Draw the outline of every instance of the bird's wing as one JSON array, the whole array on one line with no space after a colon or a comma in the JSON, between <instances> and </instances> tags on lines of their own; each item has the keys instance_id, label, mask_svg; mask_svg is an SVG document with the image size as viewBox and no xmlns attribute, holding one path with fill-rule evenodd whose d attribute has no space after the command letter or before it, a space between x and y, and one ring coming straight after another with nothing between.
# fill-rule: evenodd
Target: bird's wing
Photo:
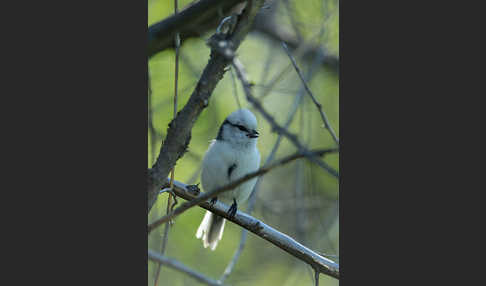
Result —
<instances>
[{"instance_id":1,"label":"bird's wing","mask_svg":"<svg viewBox=\"0 0 486 286\"><path fill-rule=\"evenodd\" d=\"M223 186L229 182L227 178L227 172L228 166L221 154L218 147L218 143L213 143L208 150L204 157L203 162L201 177L201 181L204 191L207 192L215 189L219 187Z\"/></svg>"}]
</instances>

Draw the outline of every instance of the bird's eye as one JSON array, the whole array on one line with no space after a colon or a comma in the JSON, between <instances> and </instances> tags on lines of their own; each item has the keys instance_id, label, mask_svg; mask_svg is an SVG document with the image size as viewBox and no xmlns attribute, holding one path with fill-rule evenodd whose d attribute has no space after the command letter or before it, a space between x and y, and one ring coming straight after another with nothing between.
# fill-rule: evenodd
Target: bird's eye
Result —
<instances>
[{"instance_id":1,"label":"bird's eye","mask_svg":"<svg viewBox=\"0 0 486 286\"><path fill-rule=\"evenodd\" d=\"M241 125L236 125L236 127L242 131L247 132L249 132L248 129Z\"/></svg>"}]
</instances>

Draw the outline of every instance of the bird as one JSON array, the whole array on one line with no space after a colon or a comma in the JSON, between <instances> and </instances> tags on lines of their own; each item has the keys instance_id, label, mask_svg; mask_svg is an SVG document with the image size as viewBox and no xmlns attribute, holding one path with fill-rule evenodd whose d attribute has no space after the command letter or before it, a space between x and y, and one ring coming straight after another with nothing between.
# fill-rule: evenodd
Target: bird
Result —
<instances>
[{"instance_id":1,"label":"bird","mask_svg":"<svg viewBox=\"0 0 486 286\"><path fill-rule=\"evenodd\" d=\"M242 108L233 112L224 120L219 129L216 139L212 140L204 156L202 164L201 182L203 190L207 192L217 189L258 169L260 164L260 155L257 145L257 140L259 136L257 129L257 120L253 113L248 109ZM214 251L218 243L222 238L225 222L224 218L216 215L207 210L203 219L196 233L196 237L202 240L204 248L210 247ZM234 216L239 205L247 201L256 183L257 179L256 177L243 183L231 190L222 193L210 201L214 204L218 200L231 205L228 211L229 216Z\"/></svg>"}]
</instances>

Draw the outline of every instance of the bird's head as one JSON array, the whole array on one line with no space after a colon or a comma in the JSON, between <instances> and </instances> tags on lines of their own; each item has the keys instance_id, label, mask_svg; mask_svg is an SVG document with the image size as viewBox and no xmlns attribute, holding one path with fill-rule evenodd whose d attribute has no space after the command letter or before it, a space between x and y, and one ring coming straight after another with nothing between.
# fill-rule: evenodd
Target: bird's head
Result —
<instances>
[{"instance_id":1,"label":"bird's head","mask_svg":"<svg viewBox=\"0 0 486 286\"><path fill-rule=\"evenodd\" d=\"M225 120L222 124L219 130L218 135L216 139L221 141L225 141L233 144L249 146L250 145L256 145L256 141L259 135L257 131L257 121L255 117L252 112L247 109L239 109L230 114Z\"/></svg>"}]
</instances>

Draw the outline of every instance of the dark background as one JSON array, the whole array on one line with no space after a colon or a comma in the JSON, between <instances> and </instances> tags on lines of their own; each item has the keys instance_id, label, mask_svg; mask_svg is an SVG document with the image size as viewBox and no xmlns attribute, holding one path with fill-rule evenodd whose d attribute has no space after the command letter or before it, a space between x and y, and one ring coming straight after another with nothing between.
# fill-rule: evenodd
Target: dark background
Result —
<instances>
[{"instance_id":1,"label":"dark background","mask_svg":"<svg viewBox=\"0 0 486 286\"><path fill-rule=\"evenodd\" d=\"M80 285L93 284L147 284L146 182L147 152L146 126L147 62L146 50L147 2L101 2L36 4L26 7L24 2L1 10L10 16L4 18L4 75L2 96L4 182L2 190L8 197L2 200L4 279L15 284L39 283ZM482 98L482 58L480 9L455 4L393 3L342 2L340 8L340 129L341 145L340 168L340 265L343 285L374 284L427 284L464 285L472 283L482 264L472 259L482 257L482 237L477 231L482 229L482 200L472 196L482 193L482 167L471 162L481 163L482 104L471 100Z\"/></svg>"}]
</instances>

